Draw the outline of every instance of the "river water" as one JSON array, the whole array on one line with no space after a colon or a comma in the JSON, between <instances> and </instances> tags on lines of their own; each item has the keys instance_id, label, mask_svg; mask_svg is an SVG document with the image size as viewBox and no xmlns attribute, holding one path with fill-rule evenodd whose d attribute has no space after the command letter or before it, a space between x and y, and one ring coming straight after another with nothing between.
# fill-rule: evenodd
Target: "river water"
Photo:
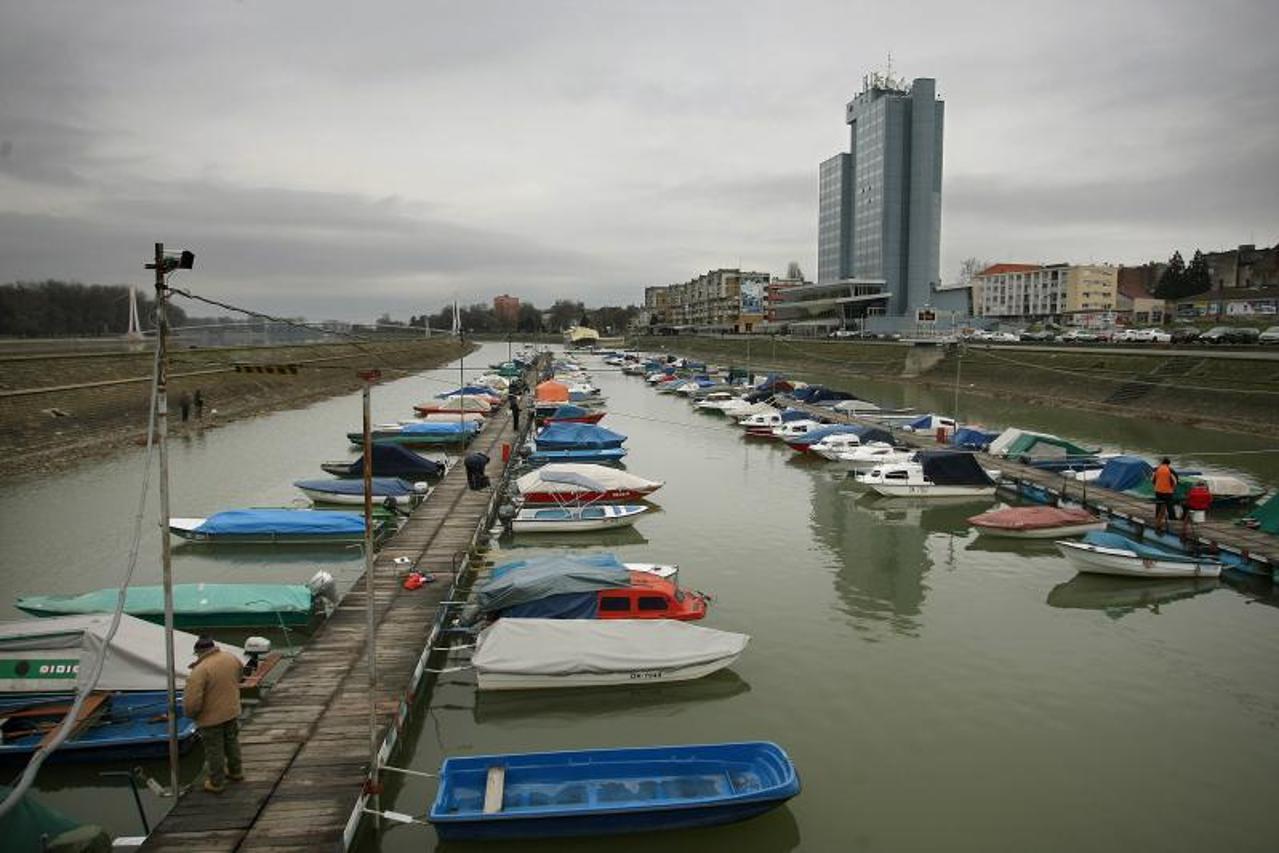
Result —
<instances>
[{"instance_id":1,"label":"river water","mask_svg":"<svg viewBox=\"0 0 1279 853\"><path fill-rule=\"evenodd\" d=\"M667 483L653 498L660 509L605 544L624 559L680 563L682 583L715 596L704 626L750 633L752 643L733 669L687 684L529 695L478 695L468 672L442 676L429 706L416 710L399 764L431 772L450 754L750 739L771 739L785 746L799 768L804 791L786 807L744 824L668 835L623 837L605 842L614 850L983 850L1272 849L1268 804L1279 795L1279 615L1268 584L1096 582L1076 575L1050 545L989 545L970 532L964 520L995 501L938 504L870 498L820 464L773 442L745 438L720 417L694 412L685 400L656 394L638 379L599 369L594 375L610 401L606 426L629 435L628 470ZM139 453L0 495L5 571L0 583L4 607L20 592L59 592L108 585L123 562L141 465ZM358 423L358 397L346 397L217 429L174 449L175 515L290 501L292 478L315 475L318 461L345 453L343 432ZM1261 449L1265 440L965 398L964 413L988 422L1048 428L1076 439L1149 452ZM179 552L175 565L180 580L303 580L321 565L348 583L359 571L358 559ZM51 804L117 832L139 832L127 790L87 768L54 768L39 785ZM408 405L447 382L439 373L381 385L375 396L378 420L407 416ZM890 403L949 409L950 395L844 379L833 384ZM409 853L438 846L430 828L399 826L361 838L360 849ZM429 780L393 778L383 805L415 816L427 812L435 788ZM1260 454L1199 461L1241 472L1262 485L1279 483L1272 457ZM497 561L563 548L587 540L499 542ZM483 845L484 850L599 850L604 842L589 840ZM469 362L485 363L506 357L506 345L489 345ZM154 536L147 543L148 582L155 578ZM164 805L147 797L153 816Z\"/></svg>"}]
</instances>

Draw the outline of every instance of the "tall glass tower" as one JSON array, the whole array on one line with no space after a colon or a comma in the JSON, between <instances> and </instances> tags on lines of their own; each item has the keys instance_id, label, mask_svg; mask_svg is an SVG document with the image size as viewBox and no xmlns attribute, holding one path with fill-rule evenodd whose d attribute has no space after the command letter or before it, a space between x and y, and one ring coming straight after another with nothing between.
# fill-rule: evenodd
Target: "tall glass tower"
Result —
<instances>
[{"instance_id":1,"label":"tall glass tower","mask_svg":"<svg viewBox=\"0 0 1279 853\"><path fill-rule=\"evenodd\" d=\"M944 102L937 98L935 79L918 77L909 85L888 75L874 74L864 78L862 91L847 105L846 120L850 127L850 151L823 162L820 169L818 267L819 283L850 278L885 281L889 315L904 315L932 302L932 291L940 282L940 220Z\"/></svg>"}]
</instances>

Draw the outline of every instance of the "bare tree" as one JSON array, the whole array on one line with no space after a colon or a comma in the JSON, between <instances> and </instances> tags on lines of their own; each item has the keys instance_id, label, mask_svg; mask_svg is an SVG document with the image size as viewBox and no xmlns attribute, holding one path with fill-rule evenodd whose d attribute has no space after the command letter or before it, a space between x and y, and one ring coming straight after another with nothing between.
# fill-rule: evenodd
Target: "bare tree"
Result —
<instances>
[{"instance_id":1,"label":"bare tree","mask_svg":"<svg viewBox=\"0 0 1279 853\"><path fill-rule=\"evenodd\" d=\"M800 264L796 261L791 261L787 268L786 279L790 281L804 281L804 275Z\"/></svg>"},{"instance_id":2,"label":"bare tree","mask_svg":"<svg viewBox=\"0 0 1279 853\"><path fill-rule=\"evenodd\" d=\"M976 257L968 257L960 263L959 282L962 286L970 283L973 277L978 274L991 265L989 261L983 260Z\"/></svg>"}]
</instances>

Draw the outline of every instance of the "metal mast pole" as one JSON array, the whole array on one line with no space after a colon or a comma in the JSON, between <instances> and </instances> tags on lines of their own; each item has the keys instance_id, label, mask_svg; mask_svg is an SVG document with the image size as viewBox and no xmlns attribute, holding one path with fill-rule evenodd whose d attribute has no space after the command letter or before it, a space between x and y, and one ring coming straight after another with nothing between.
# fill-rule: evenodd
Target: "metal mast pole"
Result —
<instances>
[{"instance_id":1,"label":"metal mast pole","mask_svg":"<svg viewBox=\"0 0 1279 853\"><path fill-rule=\"evenodd\" d=\"M371 427L371 386L379 374L375 369L360 373L365 382L362 390L363 474L364 552L366 597L368 686L370 769L370 789L376 797L379 788L377 697L378 682L376 664L376 614L375 601L376 589L374 568L372 486L373 470Z\"/></svg>"},{"instance_id":2,"label":"metal mast pole","mask_svg":"<svg viewBox=\"0 0 1279 853\"><path fill-rule=\"evenodd\" d=\"M958 423L959 417L959 406L960 384L963 349L963 343L956 343L956 371L954 395L953 417Z\"/></svg>"},{"instance_id":3,"label":"metal mast pole","mask_svg":"<svg viewBox=\"0 0 1279 853\"><path fill-rule=\"evenodd\" d=\"M177 734L176 669L174 646L174 612L170 533L169 475L167 441L167 324L164 244L156 242L154 259L157 323L157 346L159 350L157 377L157 410L156 414L159 476L160 533L163 592L167 706L167 732L171 795L177 798L179 782L179 754Z\"/></svg>"}]
</instances>

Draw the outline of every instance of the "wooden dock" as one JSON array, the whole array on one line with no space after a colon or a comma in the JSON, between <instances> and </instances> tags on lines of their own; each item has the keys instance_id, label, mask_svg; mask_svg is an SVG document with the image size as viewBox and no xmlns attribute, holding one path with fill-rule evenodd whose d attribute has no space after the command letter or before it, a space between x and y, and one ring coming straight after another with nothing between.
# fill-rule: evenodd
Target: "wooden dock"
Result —
<instances>
[{"instance_id":1,"label":"wooden dock","mask_svg":"<svg viewBox=\"0 0 1279 853\"><path fill-rule=\"evenodd\" d=\"M1043 489L1055 497L1068 499L1106 516L1154 529L1154 509L1153 502L1063 477L1058 473L983 453L976 453L983 467L1000 469L1004 481ZM1240 555L1251 561L1259 574L1269 574L1279 581L1279 537L1227 522L1210 520L1193 524L1193 537L1203 546ZM790 405L829 422L883 426L879 423L837 412L827 408L794 402ZM898 438L919 449L947 449L950 445L938 445L932 436L895 431ZM1169 522L1169 531L1179 532L1181 521L1175 520Z\"/></svg>"},{"instance_id":2,"label":"wooden dock","mask_svg":"<svg viewBox=\"0 0 1279 853\"><path fill-rule=\"evenodd\" d=\"M183 796L142 844L142 851L182 853L234 851L328 851L346 848L357 829L370 760L365 582L361 578L305 646L282 677L240 727L245 781L228 783L223 794L209 794L197 786ZM517 444L509 413L504 409L494 415L469 449L489 453L494 490L470 491L459 460L377 556L375 567L378 737L384 757L390 755L410 709L423 691L425 663L433 644L440 602L448 600L456 570L465 567L468 553L489 524L503 443ZM403 575L412 568L435 574L436 581L411 592L402 588Z\"/></svg>"}]
</instances>

